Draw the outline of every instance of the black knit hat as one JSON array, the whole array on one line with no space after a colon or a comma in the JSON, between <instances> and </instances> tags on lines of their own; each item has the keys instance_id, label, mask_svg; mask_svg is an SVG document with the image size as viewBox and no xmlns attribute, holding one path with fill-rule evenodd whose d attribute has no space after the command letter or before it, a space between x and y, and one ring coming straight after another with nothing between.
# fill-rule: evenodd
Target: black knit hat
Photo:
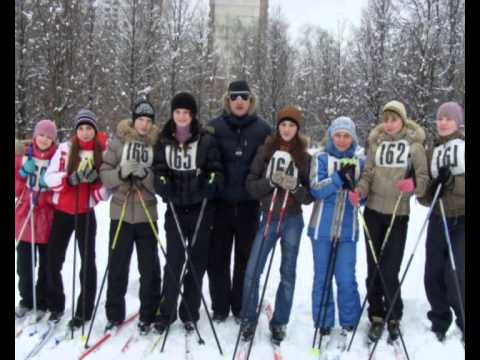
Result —
<instances>
[{"instance_id":1,"label":"black knit hat","mask_svg":"<svg viewBox=\"0 0 480 360\"><path fill-rule=\"evenodd\" d=\"M142 97L136 100L133 108L132 119L134 121L138 118L144 116L150 118L154 123L155 117L155 110L153 106L145 97Z\"/></svg>"},{"instance_id":2,"label":"black knit hat","mask_svg":"<svg viewBox=\"0 0 480 360\"><path fill-rule=\"evenodd\" d=\"M229 84L228 90L229 94L231 92L250 92L250 89L248 83L244 80L237 80L239 81L234 81Z\"/></svg>"},{"instance_id":3,"label":"black knit hat","mask_svg":"<svg viewBox=\"0 0 480 360\"><path fill-rule=\"evenodd\" d=\"M87 124L94 128L95 132L99 131L98 130L97 125L97 119L95 114L91 111L87 109L82 109L80 110L79 110L75 117L75 129L77 129L80 125L85 124Z\"/></svg>"},{"instance_id":4,"label":"black knit hat","mask_svg":"<svg viewBox=\"0 0 480 360\"><path fill-rule=\"evenodd\" d=\"M176 94L173 98L171 102L171 110L172 114L176 109L187 109L191 111L193 117L197 114L197 106L194 96L187 92L181 92Z\"/></svg>"}]
</instances>

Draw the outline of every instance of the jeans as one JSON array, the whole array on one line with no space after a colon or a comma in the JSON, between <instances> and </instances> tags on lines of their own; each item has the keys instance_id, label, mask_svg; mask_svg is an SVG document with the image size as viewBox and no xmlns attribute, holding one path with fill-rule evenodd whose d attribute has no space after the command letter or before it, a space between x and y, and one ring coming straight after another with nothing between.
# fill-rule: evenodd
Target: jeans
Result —
<instances>
[{"instance_id":1,"label":"jeans","mask_svg":"<svg viewBox=\"0 0 480 360\"><path fill-rule=\"evenodd\" d=\"M280 229L281 261L280 273L281 279L276 295L275 309L271 322L271 326L282 326L287 324L289 320L293 299L296 276L296 264L302 232L304 225L303 216L300 214L285 217ZM264 241L263 235L266 223L266 216L264 216L262 222L256 235L247 266L244 285L242 305L242 318L244 322L253 323L256 318L256 312L259 294L259 283L260 277L264 269L268 255L277 240L275 235L278 222L278 219L272 219L267 237ZM258 261L258 271L255 271L257 266Z\"/></svg>"}]
</instances>

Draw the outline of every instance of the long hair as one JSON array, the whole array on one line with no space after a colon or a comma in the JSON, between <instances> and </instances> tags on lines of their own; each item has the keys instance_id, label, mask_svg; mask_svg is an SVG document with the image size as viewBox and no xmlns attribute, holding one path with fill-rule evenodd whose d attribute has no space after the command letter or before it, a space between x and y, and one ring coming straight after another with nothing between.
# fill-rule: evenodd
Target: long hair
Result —
<instances>
[{"instance_id":1,"label":"long hair","mask_svg":"<svg viewBox=\"0 0 480 360\"><path fill-rule=\"evenodd\" d=\"M71 145L67 164L68 162L67 172L68 176L77 170L81 159L79 155L80 149L79 138L75 135L71 139ZM93 155L95 169L99 170L102 163L102 150L100 142L95 135L94 140L95 144L94 151L94 157Z\"/></svg>"},{"instance_id":2,"label":"long hair","mask_svg":"<svg viewBox=\"0 0 480 360\"><path fill-rule=\"evenodd\" d=\"M296 135L290 142L289 151L296 166L299 170L307 166L308 156L307 148L308 146L308 140L297 132ZM269 136L265 141L266 149L266 161L268 162L276 151L280 149L281 145L284 143L278 131L278 129L273 136Z\"/></svg>"}]
</instances>

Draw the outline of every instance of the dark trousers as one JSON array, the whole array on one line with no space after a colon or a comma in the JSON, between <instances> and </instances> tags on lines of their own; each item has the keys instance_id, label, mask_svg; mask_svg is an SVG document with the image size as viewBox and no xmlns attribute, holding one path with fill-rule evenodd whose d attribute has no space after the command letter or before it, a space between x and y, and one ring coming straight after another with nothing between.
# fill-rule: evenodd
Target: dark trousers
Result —
<instances>
[{"instance_id":1,"label":"dark trousers","mask_svg":"<svg viewBox=\"0 0 480 360\"><path fill-rule=\"evenodd\" d=\"M25 307L29 308L33 308L32 264L31 257L31 243L22 241L19 241L17 249L17 273L19 277L19 281L18 285L19 291L21 297L20 304ZM39 259L38 264L37 280L35 288L36 295L37 309L45 311L47 307L47 244L35 244L35 266L37 263L37 258Z\"/></svg>"},{"instance_id":2,"label":"dark trousers","mask_svg":"<svg viewBox=\"0 0 480 360\"><path fill-rule=\"evenodd\" d=\"M431 306L431 310L426 314L432 323L432 330L446 333L452 321L452 316L450 308L453 308L456 316L456 324L463 330L463 321L460 309L460 304L454 278L455 275L452 269L445 234L443 222L440 216L432 214L430 220L428 228L426 244L426 258L424 284L428 300ZM465 306L465 216L457 217L447 218L448 229L449 231L455 264L460 286L460 291L462 298L463 306Z\"/></svg>"},{"instance_id":3,"label":"dark trousers","mask_svg":"<svg viewBox=\"0 0 480 360\"><path fill-rule=\"evenodd\" d=\"M61 272L70 238L75 228L75 216L59 211L55 211L53 222L48 245L47 257L48 259L47 263L48 295L49 308L51 311L62 312L65 310L65 297ZM78 214L78 248L81 260L80 264L80 293L77 299L76 311L75 316L82 317L83 312L83 299L85 296L85 319L89 320L92 315L95 298L97 282L97 274L95 262L95 248L96 220L93 208L88 216L89 222L88 229L88 233L85 239L87 214ZM85 270L86 282L87 283L83 284L83 276ZM76 285L78 292L78 282Z\"/></svg>"},{"instance_id":4,"label":"dark trousers","mask_svg":"<svg viewBox=\"0 0 480 360\"><path fill-rule=\"evenodd\" d=\"M242 301L242 294L247 263L259 224L259 204L256 200L237 203L218 201L216 211L210 249L208 269L210 291L213 313L228 317L230 307L234 316L240 316ZM235 247L233 281L230 275L231 253L234 240L235 240Z\"/></svg>"},{"instance_id":5,"label":"dark trousers","mask_svg":"<svg viewBox=\"0 0 480 360\"><path fill-rule=\"evenodd\" d=\"M409 216L396 216L395 220L381 258L380 257L380 250L391 220L392 215L383 214L366 207L364 213L365 220L372 239L373 246L380 264L380 269L384 278L387 289L389 299L392 299L399 286L399 273L404 253L405 248ZM374 278L376 267L368 242L366 244L368 271L366 283L368 291L368 298L369 306L368 313L371 321L373 316L381 318L385 318L387 312L390 307L390 303L387 299L379 274ZM401 320L403 312L403 304L400 293L396 301L391 315L390 320ZM365 238L367 242L367 234Z\"/></svg>"},{"instance_id":6,"label":"dark trousers","mask_svg":"<svg viewBox=\"0 0 480 360\"><path fill-rule=\"evenodd\" d=\"M136 248L138 267L140 275L140 288L139 292L140 302L140 320L144 322L151 323L153 320L160 301L160 294L161 272L158 254L157 241L149 223L143 223L131 224L122 222L120 232L114 250L112 250L112 245L119 220L111 220L110 225L109 260L108 281L106 305L106 310L107 318L111 321L123 321L125 318L125 295L127 291L131 256L133 251L134 243Z\"/></svg>"},{"instance_id":7,"label":"dark trousers","mask_svg":"<svg viewBox=\"0 0 480 360\"><path fill-rule=\"evenodd\" d=\"M182 268L186 260L184 249L170 206L165 214L165 228L167 240L167 264L164 269L164 284L160 308L160 314L159 318L166 322L171 321L175 321L177 317L177 300L179 296L178 287L180 280ZM202 280L207 267L209 246L214 210L214 208L209 202L205 209L203 218L200 225L196 241L192 248L192 242L196 224L200 212L201 204L185 207L175 207L182 231L187 243L193 265L201 292L202 286ZM197 290L192 273L192 269L189 263L183 286L184 299L181 302L179 310L179 317L183 321L199 321L199 311L201 300L201 293ZM192 318L187 314L186 305L191 312Z\"/></svg>"}]
</instances>

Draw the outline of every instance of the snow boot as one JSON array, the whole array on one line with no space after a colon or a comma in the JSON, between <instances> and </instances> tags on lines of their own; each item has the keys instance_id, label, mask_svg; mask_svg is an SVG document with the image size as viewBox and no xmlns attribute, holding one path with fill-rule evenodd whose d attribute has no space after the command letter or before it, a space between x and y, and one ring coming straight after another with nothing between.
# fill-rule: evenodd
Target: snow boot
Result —
<instances>
[{"instance_id":1,"label":"snow boot","mask_svg":"<svg viewBox=\"0 0 480 360\"><path fill-rule=\"evenodd\" d=\"M280 325L274 326L275 325L270 325L271 336L271 340L273 344L279 345L284 339L286 335L285 327Z\"/></svg>"},{"instance_id":2,"label":"snow boot","mask_svg":"<svg viewBox=\"0 0 480 360\"><path fill-rule=\"evenodd\" d=\"M390 344L397 340L399 338L400 334L400 321L398 320L390 320L387 327L389 335L387 342Z\"/></svg>"},{"instance_id":3,"label":"snow boot","mask_svg":"<svg viewBox=\"0 0 480 360\"><path fill-rule=\"evenodd\" d=\"M251 341L254 335L255 325L254 323L244 323L241 327L241 332L242 340L246 342L247 342Z\"/></svg>"},{"instance_id":4,"label":"snow boot","mask_svg":"<svg viewBox=\"0 0 480 360\"><path fill-rule=\"evenodd\" d=\"M140 320L137 325L137 326L140 336L146 336L150 331L151 327L151 323L143 321Z\"/></svg>"},{"instance_id":5,"label":"snow boot","mask_svg":"<svg viewBox=\"0 0 480 360\"><path fill-rule=\"evenodd\" d=\"M325 328L320 328L320 334L323 336L329 336L331 333L331 328L327 327Z\"/></svg>"},{"instance_id":6,"label":"snow boot","mask_svg":"<svg viewBox=\"0 0 480 360\"><path fill-rule=\"evenodd\" d=\"M368 339L372 342L376 342L382 335L384 327L384 321L382 318L376 317L372 317L372 321L368 332Z\"/></svg>"}]
</instances>

